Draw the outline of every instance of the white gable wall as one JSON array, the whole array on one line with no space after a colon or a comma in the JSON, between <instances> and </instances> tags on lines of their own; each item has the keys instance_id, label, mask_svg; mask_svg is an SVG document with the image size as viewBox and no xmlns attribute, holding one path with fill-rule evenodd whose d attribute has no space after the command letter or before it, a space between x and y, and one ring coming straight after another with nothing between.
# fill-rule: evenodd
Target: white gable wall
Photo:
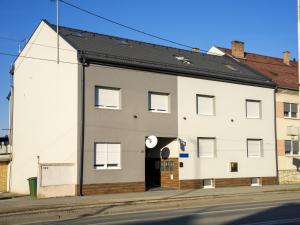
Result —
<instances>
[{"instance_id":1,"label":"white gable wall","mask_svg":"<svg viewBox=\"0 0 300 225\"><path fill-rule=\"evenodd\" d=\"M57 54L56 43L57 37L55 32L46 23L42 21L20 55L28 57L48 59L53 61L31 59L19 57L15 62L14 85L13 138L13 156L11 176L11 191L25 194L29 192L27 178L38 176L38 156L41 163L75 163L76 166L77 159L78 111L78 75L77 54L76 50L60 37L60 60L72 63L59 63L55 62ZM74 172L74 176L77 176L77 169L75 165ZM52 48L43 46L52 46Z\"/></svg>"}]
</instances>

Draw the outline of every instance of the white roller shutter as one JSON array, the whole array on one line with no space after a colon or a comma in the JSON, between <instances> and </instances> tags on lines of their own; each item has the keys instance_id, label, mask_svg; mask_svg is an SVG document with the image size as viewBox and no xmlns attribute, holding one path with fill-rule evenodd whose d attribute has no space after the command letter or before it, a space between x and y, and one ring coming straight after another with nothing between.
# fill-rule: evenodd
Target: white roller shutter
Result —
<instances>
[{"instance_id":1,"label":"white roller shutter","mask_svg":"<svg viewBox=\"0 0 300 225\"><path fill-rule=\"evenodd\" d=\"M246 102L247 118L260 118L261 114L260 109L260 101L248 100Z\"/></svg>"},{"instance_id":2,"label":"white roller shutter","mask_svg":"<svg viewBox=\"0 0 300 225\"><path fill-rule=\"evenodd\" d=\"M248 156L249 157L261 157L262 155L262 149L261 151L262 145L262 140L249 140L248 138L247 142Z\"/></svg>"},{"instance_id":3,"label":"white roller shutter","mask_svg":"<svg viewBox=\"0 0 300 225\"><path fill-rule=\"evenodd\" d=\"M214 157L215 149L215 139L213 138L198 138L198 156L201 157L206 157L210 158Z\"/></svg>"},{"instance_id":4,"label":"white roller shutter","mask_svg":"<svg viewBox=\"0 0 300 225\"><path fill-rule=\"evenodd\" d=\"M97 87L96 90L96 106L106 108L120 109L120 91L119 89L109 88L103 88Z\"/></svg>"},{"instance_id":5,"label":"white roller shutter","mask_svg":"<svg viewBox=\"0 0 300 225\"><path fill-rule=\"evenodd\" d=\"M149 110L153 111L162 112L169 112L169 94L155 93L151 93L149 94L150 99Z\"/></svg>"},{"instance_id":6,"label":"white roller shutter","mask_svg":"<svg viewBox=\"0 0 300 225\"><path fill-rule=\"evenodd\" d=\"M120 156L121 148L120 144L108 144L107 151L108 158L107 159L107 167L110 168L119 168L120 166Z\"/></svg>"},{"instance_id":7,"label":"white roller shutter","mask_svg":"<svg viewBox=\"0 0 300 225\"><path fill-rule=\"evenodd\" d=\"M198 114L207 115L214 115L214 97L210 96L204 96L198 95L197 98L197 112Z\"/></svg>"}]
</instances>

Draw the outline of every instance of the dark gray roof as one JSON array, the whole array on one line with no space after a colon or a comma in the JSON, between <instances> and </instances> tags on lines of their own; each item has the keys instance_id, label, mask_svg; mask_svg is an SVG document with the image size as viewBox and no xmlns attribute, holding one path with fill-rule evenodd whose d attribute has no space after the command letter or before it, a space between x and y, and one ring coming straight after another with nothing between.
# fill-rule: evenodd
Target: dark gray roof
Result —
<instances>
[{"instance_id":1,"label":"dark gray roof","mask_svg":"<svg viewBox=\"0 0 300 225\"><path fill-rule=\"evenodd\" d=\"M227 56L217 56L200 53L195 53L191 51L165 46L148 43L116 37L70 28L60 26L59 31L60 35L79 52L81 57L84 57L88 60L111 65L131 67L174 74L210 79L214 79L233 82L244 83L262 86L274 87L275 85L270 79ZM190 64L180 61L175 57L183 57L188 60ZM55 30L56 26L45 21Z\"/></svg>"}]
</instances>

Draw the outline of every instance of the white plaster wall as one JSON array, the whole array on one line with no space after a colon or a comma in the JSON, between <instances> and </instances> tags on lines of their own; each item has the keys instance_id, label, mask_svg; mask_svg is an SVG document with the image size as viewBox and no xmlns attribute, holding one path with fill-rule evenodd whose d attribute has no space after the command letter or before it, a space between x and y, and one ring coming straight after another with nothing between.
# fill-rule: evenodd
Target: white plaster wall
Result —
<instances>
[{"instance_id":1,"label":"white plaster wall","mask_svg":"<svg viewBox=\"0 0 300 225\"><path fill-rule=\"evenodd\" d=\"M60 60L71 63L55 63L57 53L56 46L56 34L46 23L42 21L21 53L21 56L48 59L51 61L31 59L19 57L15 63L14 86L13 130L13 158L11 174L11 191L25 194L29 192L27 178L38 175L38 161L37 157L38 155L41 163L77 163L78 103L78 74L77 55L76 50L60 37ZM77 169L75 165L74 172L75 177ZM51 46L53 47L46 47L42 45Z\"/></svg>"},{"instance_id":2,"label":"white plaster wall","mask_svg":"<svg viewBox=\"0 0 300 225\"><path fill-rule=\"evenodd\" d=\"M274 127L274 90L265 88L213 81L204 80L184 77L178 77L178 127L179 137L187 142L186 148L185 152L189 153L189 158L182 158L178 160L184 163L184 167L179 170L180 179L230 178L241 177L251 177L276 176L275 134ZM215 96L215 104L216 116L204 116L196 114L196 94L211 95ZM216 147L217 151L215 158L197 158L197 137L216 137ZM256 138L263 139L263 148L264 156L261 158L248 158L246 138ZM262 119L247 119L245 103L246 99L254 99L262 101ZM238 162L240 170L236 173L229 172L229 162ZM235 122L230 122L232 118ZM186 116L186 120L182 119Z\"/></svg>"}]
</instances>

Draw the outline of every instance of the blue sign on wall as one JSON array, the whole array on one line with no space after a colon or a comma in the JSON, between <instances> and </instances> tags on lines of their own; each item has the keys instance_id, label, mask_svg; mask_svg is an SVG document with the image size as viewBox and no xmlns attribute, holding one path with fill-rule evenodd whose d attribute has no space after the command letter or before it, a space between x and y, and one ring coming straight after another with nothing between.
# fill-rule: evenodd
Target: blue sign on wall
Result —
<instances>
[{"instance_id":1,"label":"blue sign on wall","mask_svg":"<svg viewBox=\"0 0 300 225\"><path fill-rule=\"evenodd\" d=\"M189 157L189 153L179 153L179 157L182 158L188 158Z\"/></svg>"}]
</instances>

